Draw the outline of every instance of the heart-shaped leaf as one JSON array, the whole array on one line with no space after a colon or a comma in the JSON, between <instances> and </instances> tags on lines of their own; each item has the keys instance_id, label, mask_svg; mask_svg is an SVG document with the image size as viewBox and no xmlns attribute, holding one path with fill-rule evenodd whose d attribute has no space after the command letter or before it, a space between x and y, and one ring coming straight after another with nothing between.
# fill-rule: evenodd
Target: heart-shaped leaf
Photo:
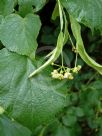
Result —
<instances>
[{"instance_id":1,"label":"heart-shaped leaf","mask_svg":"<svg viewBox=\"0 0 102 136\"><path fill-rule=\"evenodd\" d=\"M37 47L37 43L36 39L38 35L40 28L41 25L39 17L37 15L29 14L24 18L23 18L16 14L12 14L7 16L6 16L4 20L2 22L0 26L0 39L2 43L3 43L5 47L11 51L17 52L18 54L29 55L34 51L34 53Z\"/></svg>"},{"instance_id":2,"label":"heart-shaped leaf","mask_svg":"<svg viewBox=\"0 0 102 136\"><path fill-rule=\"evenodd\" d=\"M36 63L31 62L27 57L19 55L18 54L9 52L5 49L4 49L0 51L0 106L3 107L8 115L16 120L22 124L32 129L36 126L38 125L45 124L53 120L54 119L56 114L64 107L65 101L65 96L57 91L57 89L53 86L52 82L50 82L46 76L50 76L46 74L39 74L33 78L29 79L28 77L30 73L35 67ZM61 85L60 88L61 90Z\"/></svg>"}]
</instances>

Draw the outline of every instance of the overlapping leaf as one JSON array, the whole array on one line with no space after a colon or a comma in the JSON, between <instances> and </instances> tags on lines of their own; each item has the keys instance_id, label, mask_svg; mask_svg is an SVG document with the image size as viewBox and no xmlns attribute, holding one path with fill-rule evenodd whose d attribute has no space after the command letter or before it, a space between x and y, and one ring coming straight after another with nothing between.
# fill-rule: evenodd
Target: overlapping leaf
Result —
<instances>
[{"instance_id":1,"label":"overlapping leaf","mask_svg":"<svg viewBox=\"0 0 102 136\"><path fill-rule=\"evenodd\" d=\"M28 13L30 13L38 11L46 4L46 0L39 0L41 1L35 0L18 0L19 7L20 13L20 14L24 16L25 15ZM34 9L33 10L33 8L34 8Z\"/></svg>"},{"instance_id":2,"label":"overlapping leaf","mask_svg":"<svg viewBox=\"0 0 102 136\"><path fill-rule=\"evenodd\" d=\"M26 128L22 126L14 121L12 121L6 117L4 116L0 116L0 136L31 136L31 132Z\"/></svg>"},{"instance_id":3,"label":"overlapping leaf","mask_svg":"<svg viewBox=\"0 0 102 136\"><path fill-rule=\"evenodd\" d=\"M46 4L47 0L43 0L37 1L39 0L33 0L33 4L36 8L36 11L40 10L40 9Z\"/></svg>"},{"instance_id":4,"label":"overlapping leaf","mask_svg":"<svg viewBox=\"0 0 102 136\"><path fill-rule=\"evenodd\" d=\"M29 14L24 18L23 18L16 14L12 14L7 16L3 19L3 20L0 26L0 39L4 46L11 51L17 52L18 54L29 55L33 52L35 52L35 51L37 47L37 43L36 39L38 35L40 28L41 25L39 17L37 15Z\"/></svg>"},{"instance_id":5,"label":"overlapping leaf","mask_svg":"<svg viewBox=\"0 0 102 136\"><path fill-rule=\"evenodd\" d=\"M0 15L4 15L5 16L13 12L14 6L14 4L15 0L0 0Z\"/></svg>"},{"instance_id":6,"label":"overlapping leaf","mask_svg":"<svg viewBox=\"0 0 102 136\"><path fill-rule=\"evenodd\" d=\"M67 11L77 19L77 21L82 23L89 27L93 30L94 28L99 29L102 33L102 0L60 0L65 8L66 8Z\"/></svg>"},{"instance_id":7,"label":"overlapping leaf","mask_svg":"<svg viewBox=\"0 0 102 136\"><path fill-rule=\"evenodd\" d=\"M46 78L47 74L45 75L40 74L34 77L35 78L28 79L28 76L32 70L33 69L35 69L35 63L33 64L27 57L19 55L15 53L11 53L9 52L5 49L4 49L0 51L0 106L2 106L6 111L9 115L11 117L18 121L24 125L32 129L36 126L44 123L45 124L54 119L56 113L57 113L63 108L65 103L65 96L57 92L56 88L54 88L52 83Z\"/></svg>"}]
</instances>

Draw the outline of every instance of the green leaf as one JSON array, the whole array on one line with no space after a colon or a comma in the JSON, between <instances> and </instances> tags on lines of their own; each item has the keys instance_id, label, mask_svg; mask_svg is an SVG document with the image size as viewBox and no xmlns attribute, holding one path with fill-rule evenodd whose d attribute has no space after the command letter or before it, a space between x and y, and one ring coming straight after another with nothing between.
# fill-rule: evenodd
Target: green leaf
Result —
<instances>
[{"instance_id":1,"label":"green leaf","mask_svg":"<svg viewBox=\"0 0 102 136\"><path fill-rule=\"evenodd\" d=\"M75 115L67 114L69 115L67 115L63 117L63 121L64 125L71 127L72 126L77 122L77 119Z\"/></svg>"},{"instance_id":2,"label":"green leaf","mask_svg":"<svg viewBox=\"0 0 102 136\"><path fill-rule=\"evenodd\" d=\"M26 15L27 13L36 12L39 11L46 4L46 0L40 0L39 2L38 0L18 0L18 3L20 7L19 7L20 12L23 16ZM33 9L33 7L35 8ZM34 10L34 11L33 11Z\"/></svg>"},{"instance_id":3,"label":"green leaf","mask_svg":"<svg viewBox=\"0 0 102 136\"><path fill-rule=\"evenodd\" d=\"M54 136L79 136L80 134L80 129L78 125L76 124L75 126L67 127L61 124L60 124L56 130L56 132L53 132L55 133L51 135Z\"/></svg>"},{"instance_id":4,"label":"green leaf","mask_svg":"<svg viewBox=\"0 0 102 136\"><path fill-rule=\"evenodd\" d=\"M70 15L71 25L72 31L74 36L76 40L76 44L78 52L83 60L90 66L96 70L101 74L102 74L102 65L101 65L97 63L89 56L85 50L83 42L81 35L81 28L79 23L71 16Z\"/></svg>"},{"instance_id":5,"label":"green leaf","mask_svg":"<svg viewBox=\"0 0 102 136\"><path fill-rule=\"evenodd\" d=\"M11 51L17 52L19 54L27 55L29 56L33 51L34 53L37 47L37 41L36 41L40 28L41 25L39 17L37 15L29 14L24 18L23 18L16 14L13 14L6 16L4 20L2 22L0 26L0 39L2 43L3 43L5 47Z\"/></svg>"},{"instance_id":6,"label":"green leaf","mask_svg":"<svg viewBox=\"0 0 102 136\"><path fill-rule=\"evenodd\" d=\"M99 136L101 136L102 134L102 120L101 118L101 123L99 131Z\"/></svg>"},{"instance_id":7,"label":"green leaf","mask_svg":"<svg viewBox=\"0 0 102 136\"><path fill-rule=\"evenodd\" d=\"M4 15L5 16L13 12L14 4L15 0L0 0L0 15Z\"/></svg>"},{"instance_id":8,"label":"green leaf","mask_svg":"<svg viewBox=\"0 0 102 136\"><path fill-rule=\"evenodd\" d=\"M18 0L19 8L19 14L24 17L29 13L33 13L34 12L33 9L33 0Z\"/></svg>"},{"instance_id":9,"label":"green leaf","mask_svg":"<svg viewBox=\"0 0 102 136\"><path fill-rule=\"evenodd\" d=\"M55 115L64 107L65 103L65 99L66 97L62 94L58 92L59 88L61 89L61 86L57 87L53 85L50 81L51 81L51 77L48 81L50 75L44 74L44 71L43 73L38 75L33 78L29 79L28 76L32 70L32 69L36 69L37 62L39 63L39 61L36 62L31 62L31 60L24 56L18 55L19 54L9 52L5 49L4 49L0 51L0 105L5 111L8 115L25 126L29 127L30 129L34 129L35 126L43 124L46 124L54 119L55 119Z\"/></svg>"},{"instance_id":10,"label":"green leaf","mask_svg":"<svg viewBox=\"0 0 102 136\"><path fill-rule=\"evenodd\" d=\"M91 88L97 90L99 90L100 93L102 89L102 79L100 77L100 79L93 82L88 86ZM101 92L101 94L102 94L102 93Z\"/></svg>"},{"instance_id":11,"label":"green leaf","mask_svg":"<svg viewBox=\"0 0 102 136\"><path fill-rule=\"evenodd\" d=\"M20 16L25 17L28 13L32 13L33 15L33 9L32 4L31 6L28 2L26 5L20 5L19 8L19 15L22 15Z\"/></svg>"},{"instance_id":12,"label":"green leaf","mask_svg":"<svg viewBox=\"0 0 102 136\"><path fill-rule=\"evenodd\" d=\"M0 17L0 25L2 21L3 20L3 16L1 14Z\"/></svg>"},{"instance_id":13,"label":"green leaf","mask_svg":"<svg viewBox=\"0 0 102 136\"><path fill-rule=\"evenodd\" d=\"M77 117L83 117L84 116L84 112L82 108L78 107L76 107L76 112L75 110Z\"/></svg>"},{"instance_id":14,"label":"green leaf","mask_svg":"<svg viewBox=\"0 0 102 136\"><path fill-rule=\"evenodd\" d=\"M48 0L43 0L37 1L39 0L33 0L33 4L35 7L35 11L39 11L44 5L45 7L45 5L47 1Z\"/></svg>"},{"instance_id":15,"label":"green leaf","mask_svg":"<svg viewBox=\"0 0 102 136\"><path fill-rule=\"evenodd\" d=\"M61 123L58 127L54 136L71 136L69 129L64 126L62 126Z\"/></svg>"},{"instance_id":16,"label":"green leaf","mask_svg":"<svg viewBox=\"0 0 102 136\"><path fill-rule=\"evenodd\" d=\"M53 20L57 20L56 19L59 15L59 7L57 2L53 11L51 19Z\"/></svg>"},{"instance_id":17,"label":"green leaf","mask_svg":"<svg viewBox=\"0 0 102 136\"><path fill-rule=\"evenodd\" d=\"M0 136L31 136L31 134L30 130L29 130L18 123L12 120L11 120L4 116L0 116Z\"/></svg>"},{"instance_id":18,"label":"green leaf","mask_svg":"<svg viewBox=\"0 0 102 136\"><path fill-rule=\"evenodd\" d=\"M78 22L82 23L87 26L91 28L93 31L95 27L97 29L99 29L102 33L102 0L60 0L61 2L68 12L69 13L75 17Z\"/></svg>"}]
</instances>

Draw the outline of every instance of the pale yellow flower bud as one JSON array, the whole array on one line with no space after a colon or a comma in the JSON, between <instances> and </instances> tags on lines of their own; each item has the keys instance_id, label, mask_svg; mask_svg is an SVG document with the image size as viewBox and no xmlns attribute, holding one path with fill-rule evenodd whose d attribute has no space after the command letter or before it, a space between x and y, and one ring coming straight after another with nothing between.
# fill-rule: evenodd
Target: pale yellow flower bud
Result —
<instances>
[{"instance_id":1,"label":"pale yellow flower bud","mask_svg":"<svg viewBox=\"0 0 102 136\"><path fill-rule=\"evenodd\" d=\"M66 72L64 75L64 78L67 79L70 73Z\"/></svg>"},{"instance_id":2,"label":"pale yellow flower bud","mask_svg":"<svg viewBox=\"0 0 102 136\"><path fill-rule=\"evenodd\" d=\"M56 74L52 74L52 78L53 78L57 79L58 77L58 75Z\"/></svg>"},{"instance_id":3,"label":"pale yellow flower bud","mask_svg":"<svg viewBox=\"0 0 102 136\"><path fill-rule=\"evenodd\" d=\"M78 68L76 67L74 67L72 71L74 72L72 73L78 73Z\"/></svg>"},{"instance_id":4,"label":"pale yellow flower bud","mask_svg":"<svg viewBox=\"0 0 102 136\"><path fill-rule=\"evenodd\" d=\"M57 78L61 80L64 79L63 73L62 75L61 73L57 75L60 76Z\"/></svg>"},{"instance_id":5,"label":"pale yellow flower bud","mask_svg":"<svg viewBox=\"0 0 102 136\"><path fill-rule=\"evenodd\" d=\"M71 73L68 77L68 79L73 80L74 78L72 74Z\"/></svg>"},{"instance_id":6,"label":"pale yellow flower bud","mask_svg":"<svg viewBox=\"0 0 102 136\"><path fill-rule=\"evenodd\" d=\"M51 72L51 76L52 75L58 74L58 71L57 70L53 70L53 72Z\"/></svg>"},{"instance_id":7,"label":"pale yellow flower bud","mask_svg":"<svg viewBox=\"0 0 102 136\"><path fill-rule=\"evenodd\" d=\"M78 72L82 67L81 65L78 65L77 68Z\"/></svg>"},{"instance_id":8,"label":"pale yellow flower bud","mask_svg":"<svg viewBox=\"0 0 102 136\"><path fill-rule=\"evenodd\" d=\"M59 72L57 70L53 70L53 72L57 74Z\"/></svg>"},{"instance_id":9,"label":"pale yellow flower bud","mask_svg":"<svg viewBox=\"0 0 102 136\"><path fill-rule=\"evenodd\" d=\"M66 72L64 75L64 78L67 79L71 79L71 81L74 77L73 76L70 72Z\"/></svg>"},{"instance_id":10,"label":"pale yellow flower bud","mask_svg":"<svg viewBox=\"0 0 102 136\"><path fill-rule=\"evenodd\" d=\"M61 80L64 79L63 74L59 73L53 73L52 76L52 78L59 79Z\"/></svg>"}]
</instances>

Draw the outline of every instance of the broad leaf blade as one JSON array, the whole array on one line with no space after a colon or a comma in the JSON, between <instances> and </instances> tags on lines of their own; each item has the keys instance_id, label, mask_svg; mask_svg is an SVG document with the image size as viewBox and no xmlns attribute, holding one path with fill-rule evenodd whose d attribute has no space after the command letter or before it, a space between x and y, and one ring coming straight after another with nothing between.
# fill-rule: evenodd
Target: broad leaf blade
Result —
<instances>
[{"instance_id":1,"label":"broad leaf blade","mask_svg":"<svg viewBox=\"0 0 102 136\"><path fill-rule=\"evenodd\" d=\"M18 123L9 119L8 118L4 116L0 116L0 136L31 136L31 131L24 127Z\"/></svg>"},{"instance_id":2,"label":"broad leaf blade","mask_svg":"<svg viewBox=\"0 0 102 136\"><path fill-rule=\"evenodd\" d=\"M28 76L32 70L33 69L35 69L35 62L33 65L32 63L28 58L17 54L8 52L6 49L4 49L0 51L0 104L6 111L9 115L11 117L18 121L22 124L30 128L30 129L34 129L35 126L43 124L46 124L54 119L55 119L55 114L56 114L63 108L65 103L65 96L57 92L57 90L53 85L48 79L49 78L46 77L51 75L38 74L40 75L33 77L35 78L28 79ZM61 85L60 88L61 90Z\"/></svg>"},{"instance_id":3,"label":"broad leaf blade","mask_svg":"<svg viewBox=\"0 0 102 136\"><path fill-rule=\"evenodd\" d=\"M41 25L39 17L37 15L29 14L24 18L23 18L16 14L12 14L7 16L6 17L2 22L0 26L0 39L2 43L3 43L5 47L11 51L17 52L19 54L27 55L29 56L33 51L34 53L37 47L37 41L36 41L40 28Z\"/></svg>"},{"instance_id":4,"label":"broad leaf blade","mask_svg":"<svg viewBox=\"0 0 102 136\"><path fill-rule=\"evenodd\" d=\"M99 29L102 33L102 0L61 0L61 2L68 12L69 13L74 16L77 20L79 22L80 22L89 27L93 30L95 29L93 28Z\"/></svg>"}]
</instances>

